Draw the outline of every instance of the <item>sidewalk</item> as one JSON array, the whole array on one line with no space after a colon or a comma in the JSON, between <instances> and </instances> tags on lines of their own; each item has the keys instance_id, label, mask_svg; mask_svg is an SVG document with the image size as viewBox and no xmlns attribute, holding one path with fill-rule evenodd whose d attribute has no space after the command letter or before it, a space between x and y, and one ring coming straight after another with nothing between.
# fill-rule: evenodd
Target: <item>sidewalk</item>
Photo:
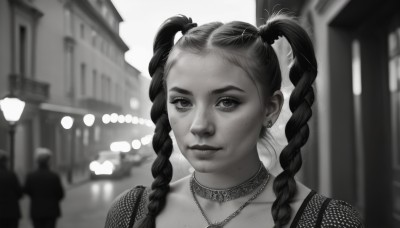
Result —
<instances>
[{"instance_id":1,"label":"sidewalk","mask_svg":"<svg viewBox=\"0 0 400 228\"><path fill-rule=\"evenodd\" d=\"M72 182L70 183L68 182L67 177L67 173L63 173L59 175L61 175L61 180L66 190L78 186L87 182L90 180L90 171L87 169L83 170L78 170L74 172L73 173L72 178Z\"/></svg>"}]
</instances>

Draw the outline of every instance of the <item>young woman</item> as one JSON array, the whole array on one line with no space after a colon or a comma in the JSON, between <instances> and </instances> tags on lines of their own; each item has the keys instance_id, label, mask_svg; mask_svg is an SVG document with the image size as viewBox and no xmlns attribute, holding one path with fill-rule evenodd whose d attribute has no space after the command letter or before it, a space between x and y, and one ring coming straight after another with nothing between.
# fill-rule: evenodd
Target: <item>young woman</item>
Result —
<instances>
[{"instance_id":1,"label":"young woman","mask_svg":"<svg viewBox=\"0 0 400 228\"><path fill-rule=\"evenodd\" d=\"M265 25L257 28L247 23L236 21L224 24L215 22L196 27L190 18L180 15L166 20L155 37L154 54L149 66L152 82L150 88L150 98L153 102L151 117L156 126L152 145L158 156L151 167L154 178L151 188L138 186L121 195L114 203L107 216L106 227L137 227L141 228L182 227L241 227L362 227L358 214L350 205L342 201L330 199L318 194L294 179L302 164L300 150L309 137L308 121L311 116L311 108L314 98L312 84L317 76L317 65L312 44L306 32L292 19L283 15L275 15L268 19ZM257 149L257 142L266 138L268 130L276 121L282 108L281 76L278 59L271 45L281 36L286 37L292 48L292 60L289 76L295 87L291 95L289 104L292 115L286 126L287 145L280 154L279 159L283 171L276 177L272 176L261 162ZM172 151L171 128L181 152L196 171L191 175L171 184L172 166L169 160ZM183 35L174 45L174 36L181 31Z\"/></svg>"}]
</instances>

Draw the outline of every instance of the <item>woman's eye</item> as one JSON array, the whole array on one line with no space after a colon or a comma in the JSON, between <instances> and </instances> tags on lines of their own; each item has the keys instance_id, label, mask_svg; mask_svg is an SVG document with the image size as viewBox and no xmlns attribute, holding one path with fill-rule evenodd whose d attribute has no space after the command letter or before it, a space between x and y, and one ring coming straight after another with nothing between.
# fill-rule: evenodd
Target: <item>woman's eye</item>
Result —
<instances>
[{"instance_id":1,"label":"woman's eye","mask_svg":"<svg viewBox=\"0 0 400 228\"><path fill-rule=\"evenodd\" d=\"M232 98L223 98L219 100L217 104L217 107L219 107L224 110L228 110L227 111L231 110L235 108L239 105L239 102L236 100Z\"/></svg>"},{"instance_id":2,"label":"woman's eye","mask_svg":"<svg viewBox=\"0 0 400 228\"><path fill-rule=\"evenodd\" d=\"M191 108L192 105L189 100L188 100L184 98L175 98L171 100L170 103L175 105L175 108L179 111L185 111L187 109Z\"/></svg>"}]
</instances>

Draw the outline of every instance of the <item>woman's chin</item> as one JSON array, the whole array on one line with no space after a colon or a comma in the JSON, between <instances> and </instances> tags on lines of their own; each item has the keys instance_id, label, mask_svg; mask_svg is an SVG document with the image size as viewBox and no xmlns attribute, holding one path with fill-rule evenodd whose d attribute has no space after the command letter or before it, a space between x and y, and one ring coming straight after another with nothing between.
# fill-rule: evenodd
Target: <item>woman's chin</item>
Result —
<instances>
[{"instance_id":1,"label":"woman's chin","mask_svg":"<svg viewBox=\"0 0 400 228\"><path fill-rule=\"evenodd\" d=\"M192 167L192 171L195 171L201 173L209 173L218 172L218 166L214 163L216 162L204 161L198 161L191 163Z\"/></svg>"}]
</instances>

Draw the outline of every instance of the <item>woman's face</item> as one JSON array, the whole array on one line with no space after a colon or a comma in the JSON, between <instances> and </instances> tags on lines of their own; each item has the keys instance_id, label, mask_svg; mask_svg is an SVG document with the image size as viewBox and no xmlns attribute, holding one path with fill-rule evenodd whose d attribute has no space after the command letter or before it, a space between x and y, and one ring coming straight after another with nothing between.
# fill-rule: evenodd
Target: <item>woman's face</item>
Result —
<instances>
[{"instance_id":1,"label":"woman's face","mask_svg":"<svg viewBox=\"0 0 400 228\"><path fill-rule=\"evenodd\" d=\"M239 67L226 61L217 54L198 55L187 53L183 53L172 66L166 78L167 92L167 107L170 123L178 145L182 153L195 169L200 172L216 172L233 168L238 169L252 165L258 164L258 156L256 147L261 128L266 115L266 111L257 88L251 78Z\"/></svg>"}]
</instances>

